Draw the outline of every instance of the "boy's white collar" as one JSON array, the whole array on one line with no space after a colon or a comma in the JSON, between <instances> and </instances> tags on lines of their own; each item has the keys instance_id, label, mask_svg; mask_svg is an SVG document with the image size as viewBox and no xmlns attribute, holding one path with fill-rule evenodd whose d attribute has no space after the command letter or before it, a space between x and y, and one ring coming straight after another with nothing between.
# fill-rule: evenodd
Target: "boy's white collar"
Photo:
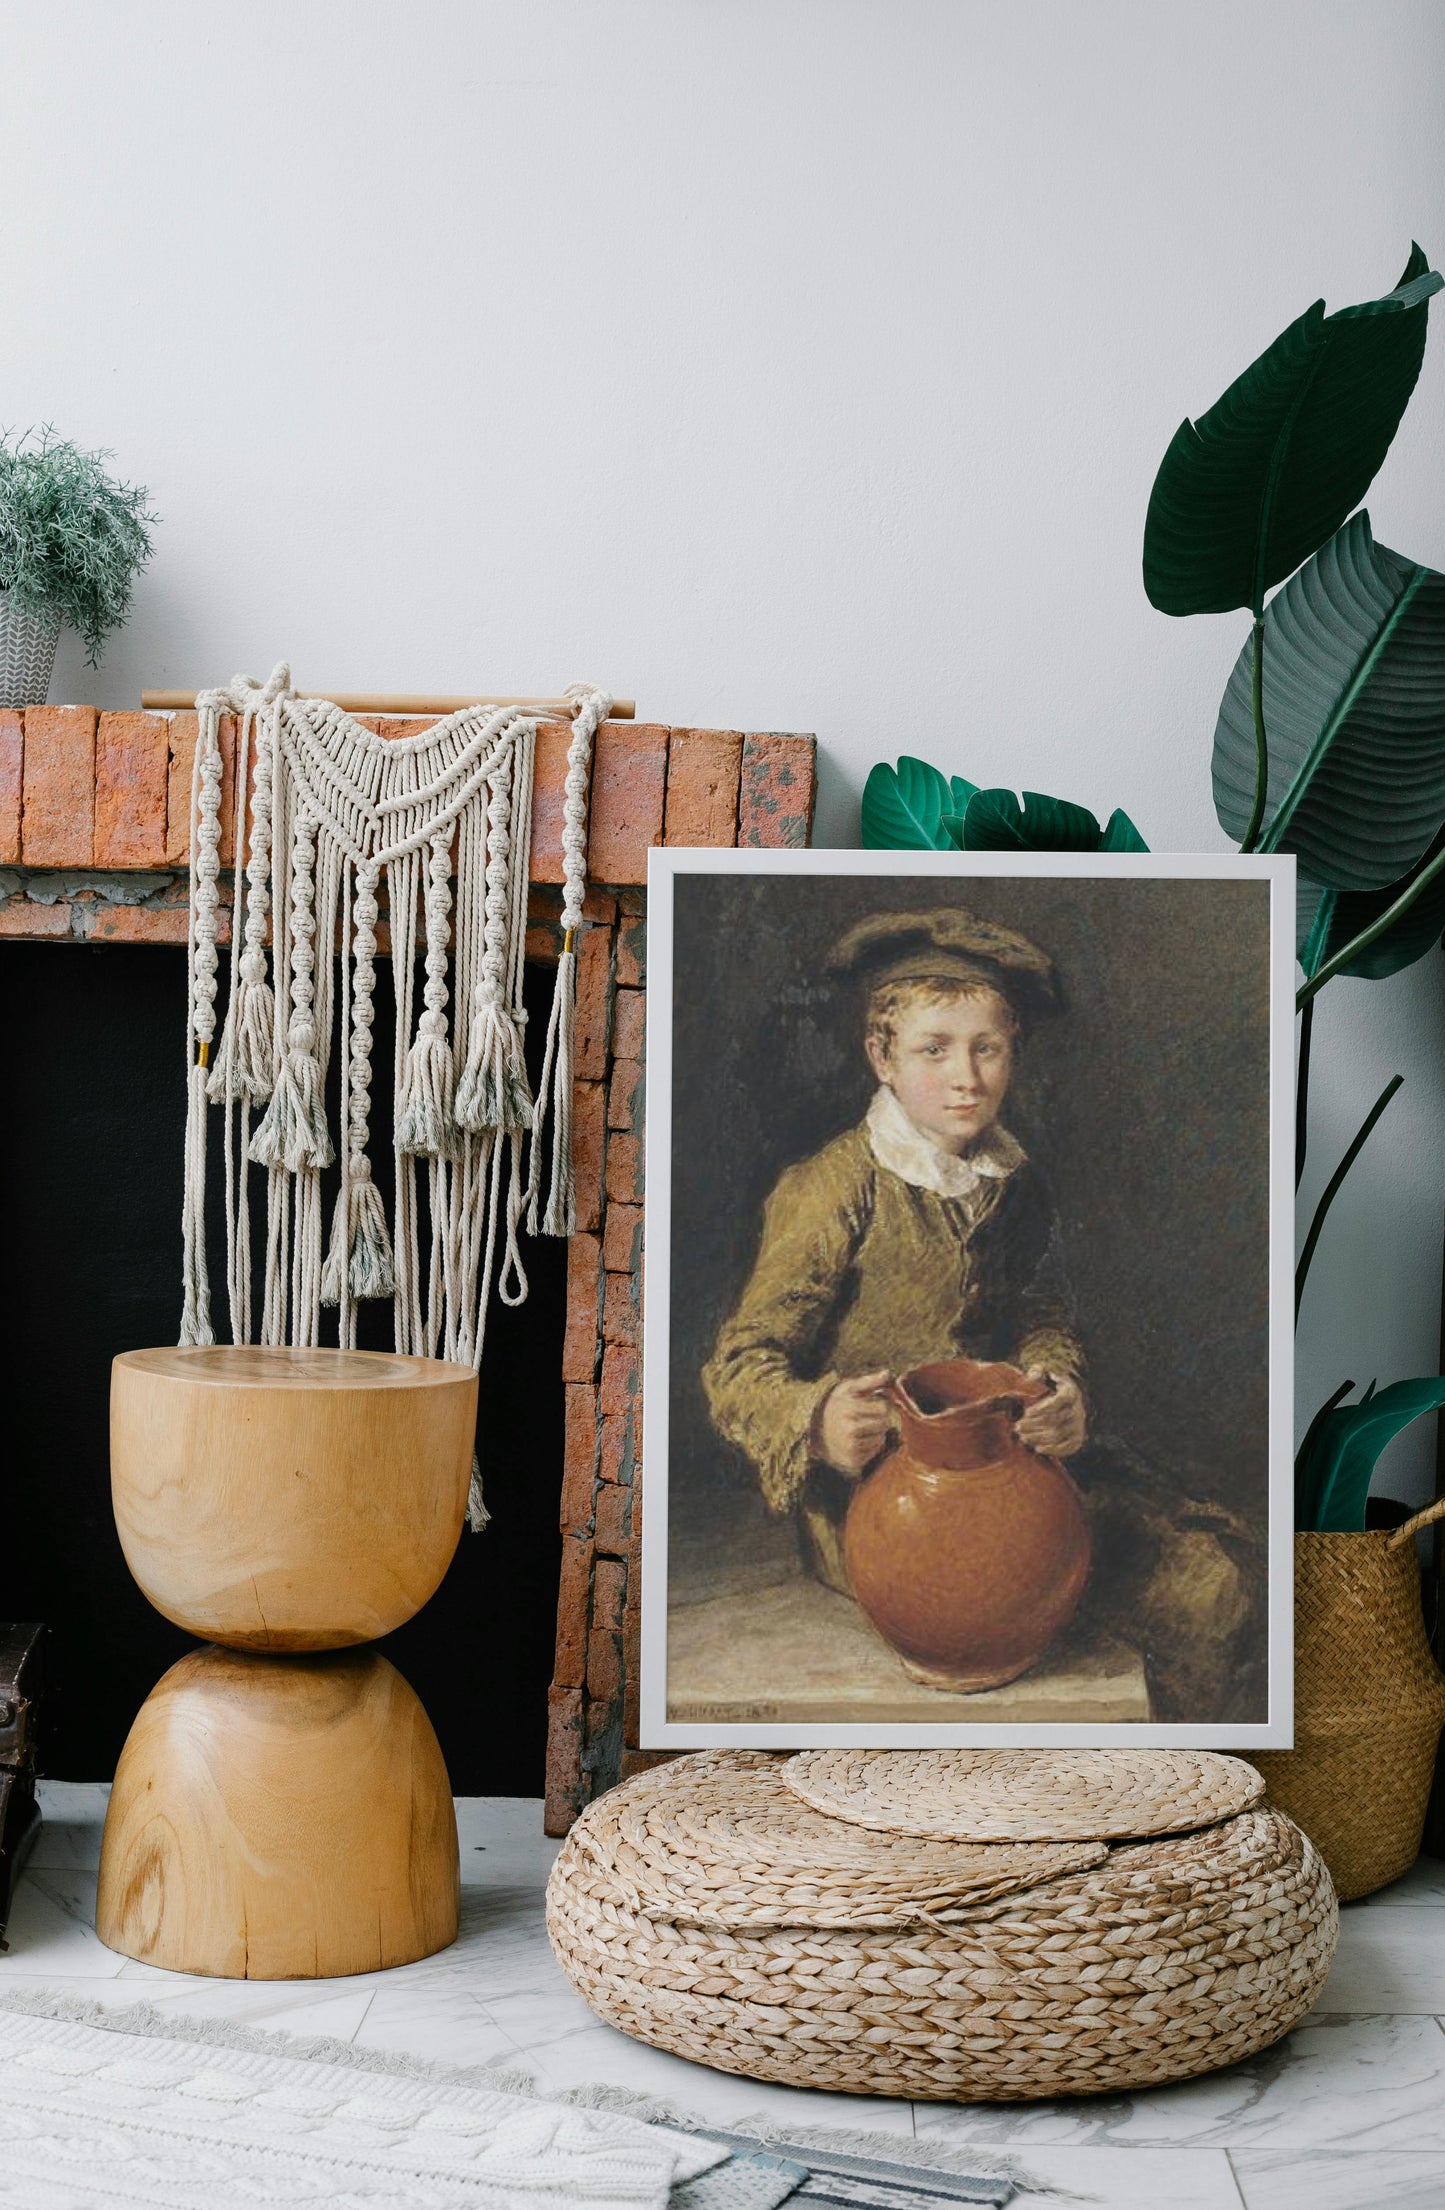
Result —
<instances>
[{"instance_id":1,"label":"boy's white collar","mask_svg":"<svg viewBox=\"0 0 1445 2210\"><path fill-rule=\"evenodd\" d=\"M939 1147L912 1122L887 1084L879 1086L868 1110L867 1121L872 1149L878 1163L910 1184L950 1198L973 1195L982 1180L1001 1180L1012 1174L1026 1160L1026 1153L1014 1137L995 1122L966 1156L955 1155Z\"/></svg>"}]
</instances>

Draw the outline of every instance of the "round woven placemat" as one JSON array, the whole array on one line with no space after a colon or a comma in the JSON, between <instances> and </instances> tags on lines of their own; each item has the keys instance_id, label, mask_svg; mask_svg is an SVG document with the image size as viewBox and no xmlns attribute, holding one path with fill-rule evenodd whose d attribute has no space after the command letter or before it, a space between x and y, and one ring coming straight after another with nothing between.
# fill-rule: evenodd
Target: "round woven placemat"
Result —
<instances>
[{"instance_id":1,"label":"round woven placemat","mask_svg":"<svg viewBox=\"0 0 1445 2210\"><path fill-rule=\"evenodd\" d=\"M923 1922L946 1923L979 1906L1102 1862L1108 1849L1098 1840L1039 1843L961 1843L879 1832L835 1819L807 1805L785 1784L778 1759L765 1753L726 1751L698 1755L659 1786L608 1791L576 1831L579 1842L637 1913L695 1926L744 1929L795 1927L895 1928Z\"/></svg>"},{"instance_id":2,"label":"round woven placemat","mask_svg":"<svg viewBox=\"0 0 1445 2210\"><path fill-rule=\"evenodd\" d=\"M861 1827L917 1837L975 1842L1116 1839L1187 1831L1231 1817L1255 1804L1265 1792L1259 1774L1241 1759L1201 1750L1030 1750L984 1749L878 1751L829 1749L799 1752L781 1766L781 1776L798 1797L818 1811Z\"/></svg>"}]
</instances>

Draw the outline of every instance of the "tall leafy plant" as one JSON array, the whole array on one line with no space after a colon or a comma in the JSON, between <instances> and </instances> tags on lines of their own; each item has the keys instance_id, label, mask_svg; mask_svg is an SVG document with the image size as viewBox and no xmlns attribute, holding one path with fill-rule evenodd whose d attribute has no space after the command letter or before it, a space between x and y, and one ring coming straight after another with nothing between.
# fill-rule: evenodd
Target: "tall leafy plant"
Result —
<instances>
[{"instance_id":1,"label":"tall leafy plant","mask_svg":"<svg viewBox=\"0 0 1445 2210\"><path fill-rule=\"evenodd\" d=\"M1251 627L1226 689L1215 730L1213 778L1217 815L1243 851L1295 853L1300 885L1297 946L1303 968L1296 1164L1305 1160L1312 1011L1318 992L1338 974L1384 978L1427 953L1445 925L1445 576L1376 542L1361 502L1384 459L1417 380L1426 341L1428 302L1443 283L1416 244L1396 287L1380 298L1327 315L1320 300L1292 323L1203 416L1180 424L1157 473L1146 518L1142 570L1150 601L1170 615L1248 611ZM1441 1402L1445 1386L1430 1376L1341 1408L1347 1383L1320 1413L1300 1454L1310 1471L1296 1490L1303 1526L1360 1526L1375 1455L1398 1427ZM1388 1082L1330 1180L1314 1216L1296 1277L1296 1308L1333 1197L1400 1083ZM1324 1465L1333 1449L1349 1474Z\"/></svg>"}]
</instances>

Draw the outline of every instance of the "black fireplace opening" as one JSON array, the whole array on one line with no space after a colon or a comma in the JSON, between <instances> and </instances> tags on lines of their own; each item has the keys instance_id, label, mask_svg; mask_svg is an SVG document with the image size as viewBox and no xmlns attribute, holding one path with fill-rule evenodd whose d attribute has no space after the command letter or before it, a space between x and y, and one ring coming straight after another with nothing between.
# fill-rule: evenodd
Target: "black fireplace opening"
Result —
<instances>
[{"instance_id":1,"label":"black fireplace opening","mask_svg":"<svg viewBox=\"0 0 1445 2210\"><path fill-rule=\"evenodd\" d=\"M131 1720L158 1677L195 1642L153 1610L129 1576L111 1515L108 1456L109 1365L118 1351L175 1341L180 1311L181 1168L185 1102L185 956L181 948L10 942L0 947L0 1250L0 1325L5 1381L0 1427L0 1619L42 1619L51 1629L40 1770L55 1779L110 1779ZM457 1794L541 1795L560 1556L566 1241L522 1236L530 1296L514 1309L493 1298L481 1377L478 1441L491 1524L479 1537L465 1531L442 1587L414 1619L378 1645L411 1683L431 1715ZM225 1336L224 1235L218 1140L211 1145L210 1266L218 1339ZM390 1084L374 1082L370 1154L387 1205L391 1196ZM527 967L528 1056L535 1082L554 971ZM378 960L374 1068L391 1066L395 1016L389 962ZM390 1348L390 1306L362 1306L360 1347ZM338 1133L336 1064L328 1112Z\"/></svg>"}]
</instances>

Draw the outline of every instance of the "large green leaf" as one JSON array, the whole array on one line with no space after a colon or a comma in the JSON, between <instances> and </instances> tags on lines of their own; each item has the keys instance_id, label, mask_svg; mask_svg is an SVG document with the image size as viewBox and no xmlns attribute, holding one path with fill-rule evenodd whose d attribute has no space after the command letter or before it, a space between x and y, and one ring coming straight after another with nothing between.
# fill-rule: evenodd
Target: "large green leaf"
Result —
<instances>
[{"instance_id":1,"label":"large green leaf","mask_svg":"<svg viewBox=\"0 0 1445 2210\"><path fill-rule=\"evenodd\" d=\"M1445 577L1374 542L1367 512L1355 515L1271 600L1264 619L1263 706L1269 753L1266 824L1258 849L1294 851L1309 879L1340 890L1380 890L1406 873L1428 848L1445 817ZM1246 644L1226 686L1215 734L1213 777L1217 817L1236 841L1244 837L1254 802L1256 747L1251 701L1251 648Z\"/></svg>"},{"instance_id":2,"label":"large green leaf","mask_svg":"<svg viewBox=\"0 0 1445 2210\"><path fill-rule=\"evenodd\" d=\"M868 849L953 849L953 840L942 827L944 813L961 813L978 787L958 776L947 780L936 768L914 757L902 756L895 769L882 762L872 768L865 784L861 812L862 844Z\"/></svg>"},{"instance_id":3,"label":"large green leaf","mask_svg":"<svg viewBox=\"0 0 1445 2210\"><path fill-rule=\"evenodd\" d=\"M1147 851L1147 846L1126 814L1117 809L1104 830L1089 808L1027 790L1020 799L1009 789L989 789L976 791L955 829L964 849L1094 852Z\"/></svg>"},{"instance_id":4,"label":"large green leaf","mask_svg":"<svg viewBox=\"0 0 1445 2210\"><path fill-rule=\"evenodd\" d=\"M1353 1532L1364 1531L1366 1503L1377 1460L1387 1444L1414 1420L1445 1405L1445 1375L1398 1382L1375 1393L1373 1387L1359 1404L1326 1410L1312 1426L1297 1467L1296 1492L1297 1525L1302 1531Z\"/></svg>"},{"instance_id":5,"label":"large green leaf","mask_svg":"<svg viewBox=\"0 0 1445 2210\"><path fill-rule=\"evenodd\" d=\"M1426 337L1428 298L1443 285L1416 244L1397 287L1382 298L1326 315L1319 300L1285 330L1197 422L1183 422L1164 456L1151 493L1144 534L1143 572L1147 596L1163 612L1178 615L1262 607L1264 593L1317 550L1362 500L1387 451L1417 379Z\"/></svg>"},{"instance_id":6,"label":"large green leaf","mask_svg":"<svg viewBox=\"0 0 1445 2210\"><path fill-rule=\"evenodd\" d=\"M1371 927L1445 850L1445 831L1443 827L1410 874L1381 890L1366 892L1329 891L1301 876L1297 888L1297 949L1307 975L1312 975ZM1440 942L1445 930L1445 876L1444 872L1431 880L1402 916L1338 972L1353 977L1384 979L1413 964Z\"/></svg>"}]
</instances>

